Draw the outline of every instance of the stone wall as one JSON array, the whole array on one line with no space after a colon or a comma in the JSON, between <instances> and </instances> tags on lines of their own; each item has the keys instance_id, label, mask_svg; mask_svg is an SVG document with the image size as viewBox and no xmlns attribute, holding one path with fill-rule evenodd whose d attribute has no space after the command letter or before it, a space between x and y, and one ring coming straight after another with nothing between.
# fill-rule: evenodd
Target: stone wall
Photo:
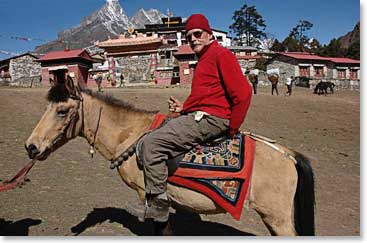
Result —
<instances>
[{"instance_id":1,"label":"stone wall","mask_svg":"<svg viewBox=\"0 0 367 243\"><path fill-rule=\"evenodd\" d=\"M11 81L10 81L9 85L16 86L21 86L28 87L39 86L41 85L40 80L41 82L41 64L37 62L35 62L36 58L32 56L28 55L25 55L18 58L12 59L10 60L9 69L9 73L11 77Z\"/></svg>"},{"instance_id":2,"label":"stone wall","mask_svg":"<svg viewBox=\"0 0 367 243\"><path fill-rule=\"evenodd\" d=\"M284 62L277 60L273 60L272 62L267 65L267 69L274 69L279 68L280 74L280 78L279 82L282 84L284 84L285 83L287 78L291 76L298 76L296 75L295 74L295 66L289 63Z\"/></svg>"},{"instance_id":3,"label":"stone wall","mask_svg":"<svg viewBox=\"0 0 367 243\"><path fill-rule=\"evenodd\" d=\"M310 89L314 89L317 84L321 81L325 82L328 81L329 81L335 84L335 88L336 90L341 89L355 90L359 91L360 89L360 81L358 80L349 80L331 79L311 79L310 81L309 79Z\"/></svg>"},{"instance_id":4,"label":"stone wall","mask_svg":"<svg viewBox=\"0 0 367 243\"><path fill-rule=\"evenodd\" d=\"M238 59L238 61L242 70L250 69L248 70L254 69L254 68L256 64L256 60L254 59L246 60L248 59Z\"/></svg>"},{"instance_id":5,"label":"stone wall","mask_svg":"<svg viewBox=\"0 0 367 243\"><path fill-rule=\"evenodd\" d=\"M124 57L116 57L115 59L118 64L121 68L122 74L124 78L123 82L127 84L130 83L141 83L141 82L145 83L151 82L151 55L147 54L149 55L130 56Z\"/></svg>"}]
</instances>

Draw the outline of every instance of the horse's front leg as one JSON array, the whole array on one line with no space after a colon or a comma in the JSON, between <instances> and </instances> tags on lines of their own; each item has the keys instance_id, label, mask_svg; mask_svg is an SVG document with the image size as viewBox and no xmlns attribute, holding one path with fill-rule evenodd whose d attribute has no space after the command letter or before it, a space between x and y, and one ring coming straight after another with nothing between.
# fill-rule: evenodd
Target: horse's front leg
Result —
<instances>
[{"instance_id":1,"label":"horse's front leg","mask_svg":"<svg viewBox=\"0 0 367 243\"><path fill-rule=\"evenodd\" d=\"M140 200L144 202L145 196L145 188L144 177L143 173L138 167L135 156L132 156L119 167L118 171L123 181L131 188L135 190L138 194Z\"/></svg>"}]
</instances>

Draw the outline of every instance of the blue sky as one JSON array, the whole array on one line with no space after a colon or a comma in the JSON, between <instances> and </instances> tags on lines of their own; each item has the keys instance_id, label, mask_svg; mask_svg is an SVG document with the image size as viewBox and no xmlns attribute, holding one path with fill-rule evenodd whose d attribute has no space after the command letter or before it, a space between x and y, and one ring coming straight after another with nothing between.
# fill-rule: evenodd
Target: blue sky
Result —
<instances>
[{"instance_id":1,"label":"blue sky","mask_svg":"<svg viewBox=\"0 0 367 243\"><path fill-rule=\"evenodd\" d=\"M332 39L351 31L360 18L360 0L251 0L245 1L223 0L120 0L120 4L130 18L140 8L155 8L166 14L168 8L177 16L186 17L193 13L202 13L207 16L213 28L228 31L232 21L233 12L241 7L245 3L250 6L255 5L258 11L266 21L267 27L265 31L272 34L281 41L288 35L290 30L297 24L298 20L307 20L314 24L312 30L308 32L308 36L317 38L323 44L327 44ZM21 53L34 50L35 46L45 43L39 40L27 41L10 39L11 36L29 37L33 39L52 40L57 39L57 33L65 29L78 25L84 17L101 7L107 1L103 0L0 0L0 59L8 58L11 56L2 54L2 51Z\"/></svg>"}]
</instances>

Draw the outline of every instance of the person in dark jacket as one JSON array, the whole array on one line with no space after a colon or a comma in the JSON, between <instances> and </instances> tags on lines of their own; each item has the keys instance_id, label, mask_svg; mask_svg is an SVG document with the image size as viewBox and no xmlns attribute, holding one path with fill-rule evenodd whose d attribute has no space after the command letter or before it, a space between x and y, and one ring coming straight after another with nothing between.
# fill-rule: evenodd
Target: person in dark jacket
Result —
<instances>
[{"instance_id":1,"label":"person in dark jacket","mask_svg":"<svg viewBox=\"0 0 367 243\"><path fill-rule=\"evenodd\" d=\"M170 203L166 193L167 187L168 169L167 164L168 158L173 158L197 145L227 134L232 137L237 133L244 120L249 107L252 95L252 89L242 72L239 64L234 54L213 39L213 34L206 17L201 14L192 14L186 22L186 38L190 46L197 56L198 61L192 82L191 93L184 103L171 96L168 102L170 111L181 114L176 118L172 119L163 126L151 132L144 137L141 143L146 196L146 205L138 205L131 209L135 215L141 218L151 218L157 222L164 222L168 220Z\"/></svg>"}]
</instances>

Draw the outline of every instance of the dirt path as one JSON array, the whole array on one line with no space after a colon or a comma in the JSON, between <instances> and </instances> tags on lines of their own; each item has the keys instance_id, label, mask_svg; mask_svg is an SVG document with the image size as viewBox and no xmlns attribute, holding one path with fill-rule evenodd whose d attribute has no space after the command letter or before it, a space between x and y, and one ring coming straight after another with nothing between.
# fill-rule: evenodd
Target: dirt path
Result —
<instances>
[{"instance_id":1,"label":"dirt path","mask_svg":"<svg viewBox=\"0 0 367 243\"><path fill-rule=\"evenodd\" d=\"M312 95L312 91L296 87L293 97L271 96L269 88L259 90L259 95L255 96L243 127L251 131L277 140L281 143L312 158L316 182L316 235L358 236L360 232L360 186L360 93L353 91L336 91L335 95L323 96ZM83 139L77 138L54 153L45 161L36 164L28 177L29 181L21 188L0 194L0 235L146 235L151 233L149 224L142 224L125 210L126 206L137 198L136 194L123 183L115 171L109 170L109 163L97 154L92 160L88 154L88 145ZM28 160L24 147L24 143L43 113L46 105L46 89L28 89L0 88L0 180L10 179ZM254 211L247 210L243 213L241 221L235 221L228 215L199 215L178 213L172 216L176 235L268 235L269 233ZM167 99L171 94L184 101L190 90L181 88L136 88L134 89L111 89L104 91L142 108L167 112Z\"/></svg>"}]
</instances>

